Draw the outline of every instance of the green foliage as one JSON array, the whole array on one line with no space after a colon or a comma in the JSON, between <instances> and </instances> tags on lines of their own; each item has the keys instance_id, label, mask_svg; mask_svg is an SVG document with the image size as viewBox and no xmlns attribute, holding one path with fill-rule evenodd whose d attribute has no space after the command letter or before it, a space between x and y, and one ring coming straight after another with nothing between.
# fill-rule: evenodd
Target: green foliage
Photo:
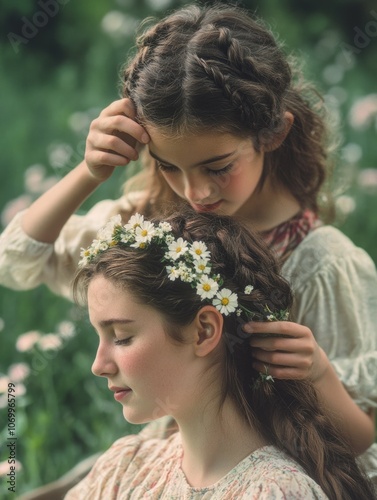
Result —
<instances>
[{"instance_id":1,"label":"green foliage","mask_svg":"<svg viewBox=\"0 0 377 500\"><path fill-rule=\"evenodd\" d=\"M3 36L0 41L0 105L3 124L0 137L2 164L0 171L1 210L3 218L14 209L10 204L18 199L18 207L28 203L42 191L44 182L63 175L82 159L89 122L108 104L118 96L118 72L133 44L136 24L147 15L161 16L166 10L187 2L183 0L113 0L109 2L82 2L49 0L50 8L59 5L55 15L48 14L40 5L47 5L48 0L4 0L0 8L0 25ZM95 379L90 372L97 341L86 320L70 303L54 295L44 287L26 293L0 288L0 341L0 378L15 363L26 363L32 371L24 382L25 394L17 398L17 457L23 468L17 474L17 494L58 478L82 459L109 446L117 437L138 430L126 424L105 383ZM351 121L358 100L376 91L372 68L376 58L377 38L366 34L367 25L377 17L370 3L343 0L310 2L300 0L270 1L245 0L242 4L260 14L285 43L287 49L300 53L306 61L305 71L326 96L341 131L342 146L336 179L337 194L340 198L338 224L359 246L366 249L377 263L376 235L377 181L360 182L360 173L366 169L376 169L376 111L362 121L362 112L368 116L368 105L359 111L359 125ZM66 319L75 325L75 336L64 339L60 349L45 350L35 347L22 353L16 349L16 339L31 329L46 334L53 332L60 340L59 324ZM118 172L88 200L83 209L106 197L116 197L126 172ZM45 166L38 185L30 188L30 167L36 164ZM3 399L0 403L2 445L7 437L6 404ZM36 29L32 36L25 37L25 22L43 24L47 17L45 25ZM8 458L8 449L1 446L0 462ZM7 495L6 482L1 481L0 497ZM354 38L364 32L364 38Z\"/></svg>"}]
</instances>

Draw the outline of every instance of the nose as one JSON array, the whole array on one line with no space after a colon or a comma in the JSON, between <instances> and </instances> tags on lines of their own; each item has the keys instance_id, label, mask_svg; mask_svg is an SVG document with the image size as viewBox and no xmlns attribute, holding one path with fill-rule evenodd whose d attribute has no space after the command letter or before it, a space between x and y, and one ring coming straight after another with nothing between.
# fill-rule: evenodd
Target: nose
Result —
<instances>
[{"instance_id":1,"label":"nose","mask_svg":"<svg viewBox=\"0 0 377 500\"><path fill-rule=\"evenodd\" d=\"M199 176L185 178L184 195L186 200L199 204L204 202L211 197L212 190L210 181Z\"/></svg>"},{"instance_id":2,"label":"nose","mask_svg":"<svg viewBox=\"0 0 377 500\"><path fill-rule=\"evenodd\" d=\"M116 364L113 360L112 353L112 347L100 341L96 354L95 358L92 365L91 370L94 375L102 377L107 377L116 373L117 369Z\"/></svg>"}]
</instances>

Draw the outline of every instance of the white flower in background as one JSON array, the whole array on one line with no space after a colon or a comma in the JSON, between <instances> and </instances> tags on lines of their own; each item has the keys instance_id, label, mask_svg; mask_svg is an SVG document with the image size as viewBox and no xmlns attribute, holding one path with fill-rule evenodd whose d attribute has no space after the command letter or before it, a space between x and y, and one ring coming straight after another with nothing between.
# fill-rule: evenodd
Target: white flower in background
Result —
<instances>
[{"instance_id":1,"label":"white flower in background","mask_svg":"<svg viewBox=\"0 0 377 500\"><path fill-rule=\"evenodd\" d=\"M178 238L178 240L176 240L169 244L168 248L169 250L168 254L167 254L170 259L176 260L182 256L183 254L187 252L188 248L188 242L184 240L182 239L184 238Z\"/></svg>"},{"instance_id":2,"label":"white flower in background","mask_svg":"<svg viewBox=\"0 0 377 500\"><path fill-rule=\"evenodd\" d=\"M12 383L17 383L22 382L29 376L30 372L30 366L25 363L19 362L21 363L15 363L10 366L8 370L8 375Z\"/></svg>"},{"instance_id":3,"label":"white flower in background","mask_svg":"<svg viewBox=\"0 0 377 500\"><path fill-rule=\"evenodd\" d=\"M61 337L60 339L59 335L50 333L51 334L46 334L42 336L41 337L38 341L37 344L40 349L44 351L51 350L57 350L61 348L63 343Z\"/></svg>"},{"instance_id":4,"label":"white flower in background","mask_svg":"<svg viewBox=\"0 0 377 500\"><path fill-rule=\"evenodd\" d=\"M197 292L201 299L209 299L213 298L218 290L219 286L217 282L211 278L206 275L202 277L197 285Z\"/></svg>"},{"instance_id":5,"label":"white flower in background","mask_svg":"<svg viewBox=\"0 0 377 500\"><path fill-rule=\"evenodd\" d=\"M335 205L338 212L339 211L343 216L347 216L354 211L356 207L356 203L354 199L350 196L346 195L341 195L343 196L339 196L335 201Z\"/></svg>"},{"instance_id":6,"label":"white flower in background","mask_svg":"<svg viewBox=\"0 0 377 500\"><path fill-rule=\"evenodd\" d=\"M134 33L139 23L137 19L127 13L127 14L122 13L124 12L114 10L107 13L103 18L101 22L101 27L104 32L108 35L115 39L119 38L120 39L125 38L130 36L134 36Z\"/></svg>"},{"instance_id":7,"label":"white flower in background","mask_svg":"<svg viewBox=\"0 0 377 500\"><path fill-rule=\"evenodd\" d=\"M61 322L57 325L57 331L59 334L63 339L67 339L71 338L76 335L74 334L76 333L74 324L70 321L66 320Z\"/></svg>"},{"instance_id":8,"label":"white flower in background","mask_svg":"<svg viewBox=\"0 0 377 500\"><path fill-rule=\"evenodd\" d=\"M33 347L39 340L41 337L41 333L37 331L30 331L28 332L23 334L18 337L16 343L16 349L20 352L25 352L30 351Z\"/></svg>"},{"instance_id":9,"label":"white flower in background","mask_svg":"<svg viewBox=\"0 0 377 500\"><path fill-rule=\"evenodd\" d=\"M43 182L45 177L46 171L45 167L41 164L36 164L29 166L26 170L24 174L24 186L26 191L33 194L39 194L41 191L41 185Z\"/></svg>"},{"instance_id":10,"label":"white flower in background","mask_svg":"<svg viewBox=\"0 0 377 500\"><path fill-rule=\"evenodd\" d=\"M16 385L15 383L15 396L18 398L26 394L26 389L25 385L21 383L17 383Z\"/></svg>"},{"instance_id":11,"label":"white flower in background","mask_svg":"<svg viewBox=\"0 0 377 500\"><path fill-rule=\"evenodd\" d=\"M65 143L53 143L49 145L49 146L47 151L50 165L54 168L58 169L64 167L70 160L73 153L73 148L69 144Z\"/></svg>"},{"instance_id":12,"label":"white flower in background","mask_svg":"<svg viewBox=\"0 0 377 500\"><path fill-rule=\"evenodd\" d=\"M190 249L190 253L194 258L195 259L207 259L210 257L210 253L207 248L207 247L204 242L200 241L196 241L194 242L193 242Z\"/></svg>"},{"instance_id":13,"label":"white flower in background","mask_svg":"<svg viewBox=\"0 0 377 500\"><path fill-rule=\"evenodd\" d=\"M97 232L97 236L98 240L104 240L107 242L111 242L113 233L115 227L123 225L122 224L122 220L120 215L119 214L110 218L109 222L102 228Z\"/></svg>"},{"instance_id":14,"label":"white flower in background","mask_svg":"<svg viewBox=\"0 0 377 500\"><path fill-rule=\"evenodd\" d=\"M363 154L362 149L359 144L353 143L349 143L343 147L341 151L342 158L345 162L350 163L356 163L361 159Z\"/></svg>"},{"instance_id":15,"label":"white flower in background","mask_svg":"<svg viewBox=\"0 0 377 500\"><path fill-rule=\"evenodd\" d=\"M251 294L252 290L253 292L254 287L251 285L247 285L245 288L244 293L247 295Z\"/></svg>"},{"instance_id":16,"label":"white flower in background","mask_svg":"<svg viewBox=\"0 0 377 500\"><path fill-rule=\"evenodd\" d=\"M84 133L84 131L86 136L89 129L90 124L92 120L88 113L82 112L75 112L69 117L68 122L69 125L72 130L77 133Z\"/></svg>"},{"instance_id":17,"label":"white flower in background","mask_svg":"<svg viewBox=\"0 0 377 500\"><path fill-rule=\"evenodd\" d=\"M238 305L238 299L236 294L232 292L228 289L224 288L218 292L216 296L212 302L215 307L219 310L221 314L227 315L235 311Z\"/></svg>"}]
</instances>

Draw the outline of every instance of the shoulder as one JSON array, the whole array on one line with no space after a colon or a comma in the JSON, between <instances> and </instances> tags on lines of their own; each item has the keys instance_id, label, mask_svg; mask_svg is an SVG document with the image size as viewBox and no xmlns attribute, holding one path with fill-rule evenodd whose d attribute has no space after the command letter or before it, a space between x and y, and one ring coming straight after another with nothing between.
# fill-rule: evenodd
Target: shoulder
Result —
<instances>
[{"instance_id":1,"label":"shoulder","mask_svg":"<svg viewBox=\"0 0 377 500\"><path fill-rule=\"evenodd\" d=\"M91 471L82 481L67 494L66 500L79 500L88 498L92 496L100 498L112 498L120 490L127 491L131 486L145 488L146 481L154 481L158 476L165 474L163 465L174 464L179 450L179 441L175 435L168 439L144 439L138 435L131 435L119 439L102 455L98 459Z\"/></svg>"},{"instance_id":2,"label":"shoulder","mask_svg":"<svg viewBox=\"0 0 377 500\"><path fill-rule=\"evenodd\" d=\"M313 231L304 239L287 260L283 266L282 271L288 280L293 281L293 284L306 283L313 275L318 277L318 273L332 274L334 271L338 274L341 269L352 272L352 268L362 275L373 277L376 275L375 265L373 261L366 251L361 248L356 246L346 235L336 228L331 226L322 226Z\"/></svg>"},{"instance_id":3,"label":"shoulder","mask_svg":"<svg viewBox=\"0 0 377 500\"><path fill-rule=\"evenodd\" d=\"M299 464L282 451L272 446L267 446L258 450L249 457L251 463L246 471L246 481L242 481L244 485L247 485L239 498L256 498L263 500L303 499L310 500L310 499L325 500L327 497L319 485L313 479L308 476Z\"/></svg>"}]
</instances>

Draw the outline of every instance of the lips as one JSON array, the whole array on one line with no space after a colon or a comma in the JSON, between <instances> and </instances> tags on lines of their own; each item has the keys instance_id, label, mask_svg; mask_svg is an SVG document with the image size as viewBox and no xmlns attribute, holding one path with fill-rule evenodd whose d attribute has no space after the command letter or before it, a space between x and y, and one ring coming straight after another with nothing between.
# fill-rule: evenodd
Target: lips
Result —
<instances>
[{"instance_id":1,"label":"lips","mask_svg":"<svg viewBox=\"0 0 377 500\"><path fill-rule=\"evenodd\" d=\"M213 204L206 204L204 205L192 203L193 209L199 212L208 212L216 210L222 203L222 200L219 201Z\"/></svg>"},{"instance_id":2,"label":"lips","mask_svg":"<svg viewBox=\"0 0 377 500\"><path fill-rule=\"evenodd\" d=\"M120 401L122 399L127 395L133 391L130 388L126 387L118 387L112 386L108 388L114 392L114 398L118 401Z\"/></svg>"}]
</instances>

